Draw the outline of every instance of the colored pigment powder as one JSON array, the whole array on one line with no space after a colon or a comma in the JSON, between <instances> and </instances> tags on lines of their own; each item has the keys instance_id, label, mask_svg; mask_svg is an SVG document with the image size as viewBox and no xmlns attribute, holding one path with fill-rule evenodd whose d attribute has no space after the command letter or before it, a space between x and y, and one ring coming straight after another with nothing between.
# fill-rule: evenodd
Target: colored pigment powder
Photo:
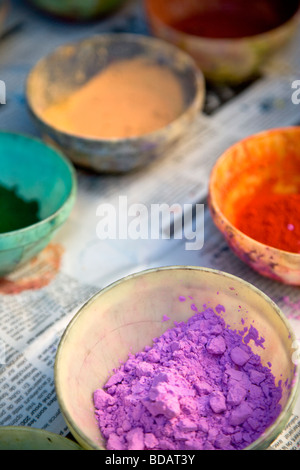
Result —
<instances>
[{"instance_id":1,"label":"colored pigment powder","mask_svg":"<svg viewBox=\"0 0 300 470\"><path fill-rule=\"evenodd\" d=\"M9 189L1 185L0 186L0 233L5 233L21 229L29 226L38 222L39 220L38 216L39 206L36 201L26 201L18 196L16 188Z\"/></svg>"},{"instance_id":2,"label":"colored pigment powder","mask_svg":"<svg viewBox=\"0 0 300 470\"><path fill-rule=\"evenodd\" d=\"M107 450L240 450L255 441L278 416L281 410L280 401L282 393L281 382L276 386L274 378L269 369L261 364L260 357L252 352L250 346L243 341L243 334L230 329L225 323L224 319L218 316L213 309L206 309L202 314L198 312L185 323L177 323L160 337L154 339L152 346L135 355L130 355L125 363L115 371L103 388L95 391L94 396L95 413L101 433L105 439ZM259 339L259 335L252 334L252 338Z\"/></svg>"},{"instance_id":3,"label":"colored pigment powder","mask_svg":"<svg viewBox=\"0 0 300 470\"><path fill-rule=\"evenodd\" d=\"M245 203L241 203L241 208L237 211L235 224L238 229L253 239L266 245L289 252L296 253L300 253L300 194L274 194L265 189L261 189L255 196Z\"/></svg>"},{"instance_id":4,"label":"colored pigment powder","mask_svg":"<svg viewBox=\"0 0 300 470\"><path fill-rule=\"evenodd\" d=\"M53 105L47 109L43 117L51 124L65 132L80 136L99 138L123 138L139 136L150 133L164 127L178 117L184 109L184 98L179 81L167 67L155 64L143 57L129 60L122 60L110 65L104 70L93 78L85 85L62 102Z\"/></svg>"},{"instance_id":5,"label":"colored pigment powder","mask_svg":"<svg viewBox=\"0 0 300 470\"><path fill-rule=\"evenodd\" d=\"M240 0L223 0L216 5L210 5L198 12L196 11L181 19L170 23L173 28L188 34L208 38L216 38L221 39L249 37L267 32L278 27L290 18L296 12L295 3L286 10L284 10L284 6L273 0L262 0L251 2L251 8L246 9Z\"/></svg>"}]
</instances>

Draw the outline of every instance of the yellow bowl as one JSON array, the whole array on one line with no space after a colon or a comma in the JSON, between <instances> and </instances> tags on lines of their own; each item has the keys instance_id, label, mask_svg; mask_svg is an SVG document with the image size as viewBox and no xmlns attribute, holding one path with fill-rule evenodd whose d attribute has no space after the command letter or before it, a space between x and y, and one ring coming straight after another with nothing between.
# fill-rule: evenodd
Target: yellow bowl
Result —
<instances>
[{"instance_id":1,"label":"yellow bowl","mask_svg":"<svg viewBox=\"0 0 300 470\"><path fill-rule=\"evenodd\" d=\"M147 165L155 160L164 156L167 151L183 137L203 107L205 94L205 85L203 75L191 58L182 51L169 44L154 38L130 34L113 34L97 35L72 44L62 46L49 55L38 62L29 75L27 83L27 100L31 114L44 139L57 147L67 155L76 164L102 173L124 173ZM54 122L48 122L45 115L45 111L49 106L62 100L81 87L110 64L115 61L133 59L138 57L146 57L149 62L158 66L164 65L176 78L182 91L184 102L182 113L169 124L152 132L134 137L124 138L107 138L87 137L64 131Z\"/></svg>"},{"instance_id":2,"label":"yellow bowl","mask_svg":"<svg viewBox=\"0 0 300 470\"><path fill-rule=\"evenodd\" d=\"M163 0L145 0L147 14L152 31L155 35L180 47L194 58L208 80L213 82L234 85L244 82L251 79L258 74L265 61L289 40L293 37L299 22L299 0L288 3L283 0L268 0L263 3L259 0L251 3L251 10L257 9L259 19L265 15L279 15L282 20L269 30L256 34L240 37L206 37L189 33L184 29L179 29L178 22L201 13L215 12L219 14L220 10L226 13L224 6L224 0L200 0L196 2L192 0ZM236 20L246 24L249 17L249 9L244 6L243 2L230 0L228 8L232 8L232 14L236 11L239 15ZM215 30L219 27L215 25Z\"/></svg>"},{"instance_id":3,"label":"yellow bowl","mask_svg":"<svg viewBox=\"0 0 300 470\"><path fill-rule=\"evenodd\" d=\"M263 364L272 363L272 372L276 379L291 384L290 388L283 388L282 411L276 420L259 439L250 445L249 449L264 449L280 434L290 417L297 396L299 381L298 366L294 364L292 358L295 336L288 323L279 309L269 298L256 288L242 280L226 273L204 268L174 266L150 270L129 276L103 289L81 308L69 324L58 347L55 364L55 383L58 400L63 415L72 433L84 449L105 449L105 443L98 429L94 412L93 395L95 390L104 386L114 368L118 368L121 361L125 361L129 353L133 354L152 344L152 340L161 335L176 322L185 321L193 314L192 303L200 309L205 304L213 308L220 304L225 306L226 312L221 315L232 328L240 330L253 325L265 339L264 348L253 346L253 351L261 356ZM188 299L184 302L179 301L180 295ZM163 322L164 315L171 319Z\"/></svg>"},{"instance_id":4,"label":"yellow bowl","mask_svg":"<svg viewBox=\"0 0 300 470\"><path fill-rule=\"evenodd\" d=\"M227 150L218 160L211 174L209 188L209 203L213 220L224 236L233 252L246 263L261 274L275 280L292 285L300 285L300 254L292 253L265 245L249 237L236 228L236 210L240 199L244 196L254 195L257 190L267 182L272 181L279 191L300 192L300 127L291 127L265 131L249 137L237 143Z\"/></svg>"}]
</instances>

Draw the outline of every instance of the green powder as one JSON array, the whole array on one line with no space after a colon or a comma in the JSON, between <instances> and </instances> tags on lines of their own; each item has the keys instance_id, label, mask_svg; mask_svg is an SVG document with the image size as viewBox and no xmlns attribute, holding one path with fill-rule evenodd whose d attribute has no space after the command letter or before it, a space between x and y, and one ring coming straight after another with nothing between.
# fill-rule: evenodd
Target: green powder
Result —
<instances>
[{"instance_id":1,"label":"green powder","mask_svg":"<svg viewBox=\"0 0 300 470\"><path fill-rule=\"evenodd\" d=\"M39 207L37 201L25 201L17 195L17 188L12 188L8 189L0 184L0 233L4 233L13 231L27 227L39 221L38 213Z\"/></svg>"}]
</instances>

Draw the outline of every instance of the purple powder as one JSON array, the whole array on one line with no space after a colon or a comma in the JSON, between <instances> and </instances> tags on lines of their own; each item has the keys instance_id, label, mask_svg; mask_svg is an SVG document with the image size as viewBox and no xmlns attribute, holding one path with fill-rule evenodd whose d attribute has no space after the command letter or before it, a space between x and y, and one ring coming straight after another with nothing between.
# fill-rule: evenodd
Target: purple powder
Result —
<instances>
[{"instance_id":1,"label":"purple powder","mask_svg":"<svg viewBox=\"0 0 300 470\"><path fill-rule=\"evenodd\" d=\"M201 313L197 313L186 322L177 323L160 337L153 340L153 346L135 355L130 355L127 360L110 378L103 389L96 390L94 394L95 413L100 430L106 441L106 450L241 450L257 439L277 417L281 410L280 401L282 393L281 382L276 387L274 378L269 369L261 364L260 357L252 352L250 346L243 341L243 336L230 329L221 318L210 308ZM258 336L251 331L249 339L257 340ZM220 311L220 305L216 310Z\"/></svg>"},{"instance_id":2,"label":"purple powder","mask_svg":"<svg viewBox=\"0 0 300 470\"><path fill-rule=\"evenodd\" d=\"M165 315L163 315L162 322L165 322L170 320L170 317L169 317Z\"/></svg>"},{"instance_id":3,"label":"purple powder","mask_svg":"<svg viewBox=\"0 0 300 470\"><path fill-rule=\"evenodd\" d=\"M225 309L224 306L220 305L217 305L215 309L218 314L221 314L222 312L225 313Z\"/></svg>"}]
</instances>

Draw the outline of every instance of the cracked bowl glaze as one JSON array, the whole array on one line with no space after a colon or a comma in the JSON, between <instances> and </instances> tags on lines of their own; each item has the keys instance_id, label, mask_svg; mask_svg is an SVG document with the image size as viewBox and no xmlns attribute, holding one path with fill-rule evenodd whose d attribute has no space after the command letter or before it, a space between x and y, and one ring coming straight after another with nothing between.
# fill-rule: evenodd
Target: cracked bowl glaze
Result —
<instances>
[{"instance_id":1,"label":"cracked bowl glaze","mask_svg":"<svg viewBox=\"0 0 300 470\"><path fill-rule=\"evenodd\" d=\"M235 227L235 208L241 196L254 194L256 190L267 182L272 181L277 192L300 192L300 127L283 128L268 130L249 137L237 143L227 150L218 160L211 173L209 188L209 205L214 223L224 236L233 252L244 262L262 275L277 281L291 285L300 285L300 254L292 253L267 246L247 236Z\"/></svg>"},{"instance_id":2,"label":"cracked bowl glaze","mask_svg":"<svg viewBox=\"0 0 300 470\"><path fill-rule=\"evenodd\" d=\"M260 71L266 60L288 41L292 38L299 23L300 13L299 2L295 0L292 5L292 9L288 19L284 19L282 24L266 32L246 37L232 38L211 38L192 35L174 28L173 23L183 19L200 11L209 11L212 6L217 9L222 0L202 0L198 2L191 0L184 1L180 0L145 0L147 14L151 29L154 35L180 47L194 58L208 80L220 84L238 85L255 77ZM287 3L282 0L278 0L276 3L282 11L287 12ZM246 22L247 14L247 8L243 8Z\"/></svg>"},{"instance_id":3,"label":"cracked bowl glaze","mask_svg":"<svg viewBox=\"0 0 300 470\"><path fill-rule=\"evenodd\" d=\"M205 87L203 75L194 62L188 55L175 47L156 38L127 34L100 34L73 44L64 45L39 62L30 73L27 83L27 100L31 114L45 140L60 149L77 165L103 173L124 173L145 166L164 155L187 131L202 109L204 103ZM185 104L184 110L180 116L168 125L156 131L137 137L113 139L87 138L63 132L53 125L49 125L44 118L44 110L50 105L60 100L79 88L113 61L123 59L130 59L144 55L155 64L164 64L172 71L179 80L182 88Z\"/></svg>"}]
</instances>

